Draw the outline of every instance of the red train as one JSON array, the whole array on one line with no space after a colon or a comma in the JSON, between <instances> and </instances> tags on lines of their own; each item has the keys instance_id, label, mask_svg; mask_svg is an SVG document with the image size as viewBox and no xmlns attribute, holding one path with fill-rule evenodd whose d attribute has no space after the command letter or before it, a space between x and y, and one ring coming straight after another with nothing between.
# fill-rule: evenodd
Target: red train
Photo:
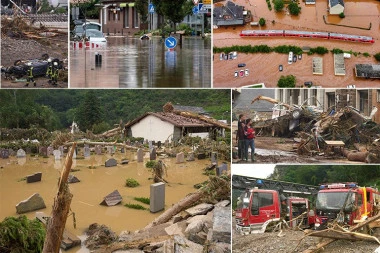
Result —
<instances>
[{"instance_id":1,"label":"red train","mask_svg":"<svg viewBox=\"0 0 380 253\"><path fill-rule=\"evenodd\" d=\"M371 43L375 42L373 38L369 36L363 36L343 34L338 33L326 32L314 32L302 31L280 30L245 30L240 33L240 37L288 37L311 38L328 39L337 40L357 42Z\"/></svg>"}]
</instances>

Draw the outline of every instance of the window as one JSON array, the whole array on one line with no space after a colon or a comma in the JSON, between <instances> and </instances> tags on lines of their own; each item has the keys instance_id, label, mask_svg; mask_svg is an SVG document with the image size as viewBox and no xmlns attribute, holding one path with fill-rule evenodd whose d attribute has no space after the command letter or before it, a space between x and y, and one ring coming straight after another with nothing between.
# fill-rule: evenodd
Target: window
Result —
<instances>
[{"instance_id":1,"label":"window","mask_svg":"<svg viewBox=\"0 0 380 253\"><path fill-rule=\"evenodd\" d=\"M358 200L357 205L360 206L364 203L363 202L362 195L359 194L358 196Z\"/></svg>"},{"instance_id":2,"label":"window","mask_svg":"<svg viewBox=\"0 0 380 253\"><path fill-rule=\"evenodd\" d=\"M380 90L377 90L377 102L379 102L380 104Z\"/></svg>"},{"instance_id":3,"label":"window","mask_svg":"<svg viewBox=\"0 0 380 253\"><path fill-rule=\"evenodd\" d=\"M125 28L129 28L129 7L127 7L123 10L125 10L124 21L124 26Z\"/></svg>"},{"instance_id":4,"label":"window","mask_svg":"<svg viewBox=\"0 0 380 253\"><path fill-rule=\"evenodd\" d=\"M271 193L259 193L259 208L268 206L273 205L273 194Z\"/></svg>"},{"instance_id":5,"label":"window","mask_svg":"<svg viewBox=\"0 0 380 253\"><path fill-rule=\"evenodd\" d=\"M112 20L111 19L111 13L113 12L109 11L108 12L108 21Z\"/></svg>"},{"instance_id":6,"label":"window","mask_svg":"<svg viewBox=\"0 0 380 253\"><path fill-rule=\"evenodd\" d=\"M133 24L135 28L138 28L139 27L138 20L138 15L137 8L133 8Z\"/></svg>"}]
</instances>

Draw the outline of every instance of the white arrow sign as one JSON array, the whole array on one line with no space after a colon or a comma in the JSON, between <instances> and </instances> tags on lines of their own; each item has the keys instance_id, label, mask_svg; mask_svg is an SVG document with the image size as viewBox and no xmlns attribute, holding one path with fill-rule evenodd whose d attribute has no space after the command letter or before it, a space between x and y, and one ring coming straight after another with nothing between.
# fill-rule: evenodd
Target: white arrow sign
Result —
<instances>
[{"instance_id":1,"label":"white arrow sign","mask_svg":"<svg viewBox=\"0 0 380 253\"><path fill-rule=\"evenodd\" d=\"M174 46L175 42L174 44L174 41L168 40L168 43L172 46Z\"/></svg>"}]
</instances>

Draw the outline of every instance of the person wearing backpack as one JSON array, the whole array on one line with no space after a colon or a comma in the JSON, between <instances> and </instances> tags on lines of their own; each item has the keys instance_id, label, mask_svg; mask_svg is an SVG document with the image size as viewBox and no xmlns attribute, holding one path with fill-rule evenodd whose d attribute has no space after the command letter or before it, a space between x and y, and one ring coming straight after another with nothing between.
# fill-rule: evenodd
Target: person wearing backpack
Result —
<instances>
[{"instance_id":1,"label":"person wearing backpack","mask_svg":"<svg viewBox=\"0 0 380 253\"><path fill-rule=\"evenodd\" d=\"M250 146L251 150L251 161L253 162L255 161L254 156L255 147L254 144L255 134L255 130L256 129L252 128L252 121L251 119L247 119L246 122L244 129L245 139L245 150L244 154L245 156L245 160L248 161L248 149Z\"/></svg>"}]
</instances>

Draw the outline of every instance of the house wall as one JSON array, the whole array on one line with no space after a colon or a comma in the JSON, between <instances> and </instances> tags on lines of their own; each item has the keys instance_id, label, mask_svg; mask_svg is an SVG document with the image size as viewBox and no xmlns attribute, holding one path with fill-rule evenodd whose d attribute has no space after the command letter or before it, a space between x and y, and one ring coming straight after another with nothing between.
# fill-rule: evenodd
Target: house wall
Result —
<instances>
[{"instance_id":1,"label":"house wall","mask_svg":"<svg viewBox=\"0 0 380 253\"><path fill-rule=\"evenodd\" d=\"M135 7L125 6L127 7L109 6L106 8L101 8L101 17L100 19L102 26L103 33L108 34L129 35L133 35L139 31L140 31L140 18ZM118 5L120 4L115 4Z\"/></svg>"},{"instance_id":2,"label":"house wall","mask_svg":"<svg viewBox=\"0 0 380 253\"><path fill-rule=\"evenodd\" d=\"M148 116L144 118L139 122L133 125L131 128L132 137L142 137L145 139L164 142L168 137L170 141L171 140L171 136L172 134L177 135L177 131L173 125L154 116L150 115L148 115Z\"/></svg>"},{"instance_id":3,"label":"house wall","mask_svg":"<svg viewBox=\"0 0 380 253\"><path fill-rule=\"evenodd\" d=\"M380 89L373 89L371 90L372 94L371 107L374 106L376 106L378 109L377 113L375 115L372 119L373 120L377 123L380 124Z\"/></svg>"}]
</instances>

